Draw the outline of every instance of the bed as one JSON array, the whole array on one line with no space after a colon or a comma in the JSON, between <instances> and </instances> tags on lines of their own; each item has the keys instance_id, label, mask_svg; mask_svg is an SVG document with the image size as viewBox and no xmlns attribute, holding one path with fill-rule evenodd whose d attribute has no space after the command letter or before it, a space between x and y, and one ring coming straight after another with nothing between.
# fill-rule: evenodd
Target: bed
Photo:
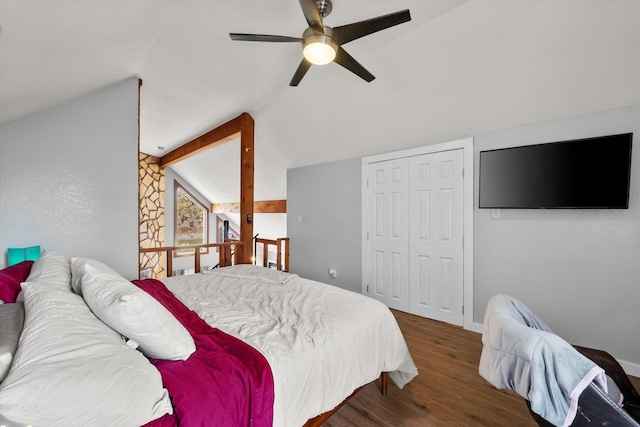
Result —
<instances>
[{"instance_id":1,"label":"bed","mask_svg":"<svg viewBox=\"0 0 640 427\"><path fill-rule=\"evenodd\" d=\"M0 317L3 331L0 346L0 422L37 426L110 425L159 427L201 425L299 427L322 414L327 414L360 388L385 373L401 388L418 374L397 324L389 309L374 299L290 274L251 265L236 265L201 274L128 282L100 261L45 252L33 265L12 266L0 273ZM5 342L16 335L20 337L13 346ZM24 323L15 320L23 309Z\"/></svg>"}]
</instances>

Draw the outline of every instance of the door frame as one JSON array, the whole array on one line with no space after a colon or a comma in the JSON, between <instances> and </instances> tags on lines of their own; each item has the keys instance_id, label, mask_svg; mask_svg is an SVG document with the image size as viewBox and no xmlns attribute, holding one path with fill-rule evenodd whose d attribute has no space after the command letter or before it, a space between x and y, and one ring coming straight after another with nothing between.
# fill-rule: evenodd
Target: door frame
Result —
<instances>
[{"instance_id":1,"label":"door frame","mask_svg":"<svg viewBox=\"0 0 640 427\"><path fill-rule=\"evenodd\" d=\"M477 332L477 325L474 325L473 318L473 212L474 187L473 182L474 173L473 168L474 164L473 159L474 152L473 145L473 138L466 138L457 140L430 145L364 157L361 160L362 187L361 192L363 211L367 205L367 194L366 183L369 164L396 159L459 149L463 149L463 307L463 328ZM362 248L366 248L366 222L362 220ZM367 254L362 249L362 264L363 268L362 277L366 277L364 269L366 265ZM361 293L366 294L366 285L363 280Z\"/></svg>"}]
</instances>

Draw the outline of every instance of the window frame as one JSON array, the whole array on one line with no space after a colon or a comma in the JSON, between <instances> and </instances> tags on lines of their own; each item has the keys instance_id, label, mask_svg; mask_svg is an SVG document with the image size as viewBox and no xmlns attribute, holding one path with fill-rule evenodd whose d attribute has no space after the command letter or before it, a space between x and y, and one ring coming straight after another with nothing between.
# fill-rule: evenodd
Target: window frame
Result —
<instances>
[{"instance_id":1,"label":"window frame","mask_svg":"<svg viewBox=\"0 0 640 427\"><path fill-rule=\"evenodd\" d=\"M186 187L175 180L174 185L174 246L178 247L178 222L179 218L178 205L178 192L182 191L186 196L203 210L204 220L205 223L203 233L205 238L203 244L209 244L210 209L190 192ZM174 257L180 257L195 256L195 249L186 249L190 246L185 246L185 249L177 249L174 252ZM200 248L200 255L207 254L209 253L209 247L205 248Z\"/></svg>"}]
</instances>

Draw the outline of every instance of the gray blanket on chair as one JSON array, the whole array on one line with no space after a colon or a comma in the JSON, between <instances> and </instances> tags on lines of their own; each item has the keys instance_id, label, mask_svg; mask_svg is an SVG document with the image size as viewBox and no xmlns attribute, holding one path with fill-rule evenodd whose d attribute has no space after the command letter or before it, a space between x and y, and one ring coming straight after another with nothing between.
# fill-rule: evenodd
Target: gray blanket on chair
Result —
<instances>
[{"instance_id":1,"label":"gray blanket on chair","mask_svg":"<svg viewBox=\"0 0 640 427\"><path fill-rule=\"evenodd\" d=\"M579 396L592 380L597 381L598 385L606 391L606 377L603 369L581 354L565 341L553 333L548 326L519 301L508 296L499 294L490 299L484 321L482 341L483 345L479 368L479 374L497 388L513 390L530 402L532 410L554 425L559 426L569 426L575 418Z\"/></svg>"}]
</instances>

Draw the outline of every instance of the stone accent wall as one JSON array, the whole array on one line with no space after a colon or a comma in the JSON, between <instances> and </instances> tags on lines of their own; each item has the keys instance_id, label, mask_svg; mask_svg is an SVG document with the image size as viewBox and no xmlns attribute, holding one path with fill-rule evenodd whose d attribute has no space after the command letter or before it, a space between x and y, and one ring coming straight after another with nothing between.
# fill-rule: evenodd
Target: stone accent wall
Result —
<instances>
[{"instance_id":1,"label":"stone accent wall","mask_svg":"<svg viewBox=\"0 0 640 427\"><path fill-rule=\"evenodd\" d=\"M159 158L143 153L139 153L139 218L140 248L147 248L162 247L165 243L165 171L159 167ZM166 278L166 260L163 252L140 253L140 270L149 267L153 268L153 278Z\"/></svg>"}]
</instances>

